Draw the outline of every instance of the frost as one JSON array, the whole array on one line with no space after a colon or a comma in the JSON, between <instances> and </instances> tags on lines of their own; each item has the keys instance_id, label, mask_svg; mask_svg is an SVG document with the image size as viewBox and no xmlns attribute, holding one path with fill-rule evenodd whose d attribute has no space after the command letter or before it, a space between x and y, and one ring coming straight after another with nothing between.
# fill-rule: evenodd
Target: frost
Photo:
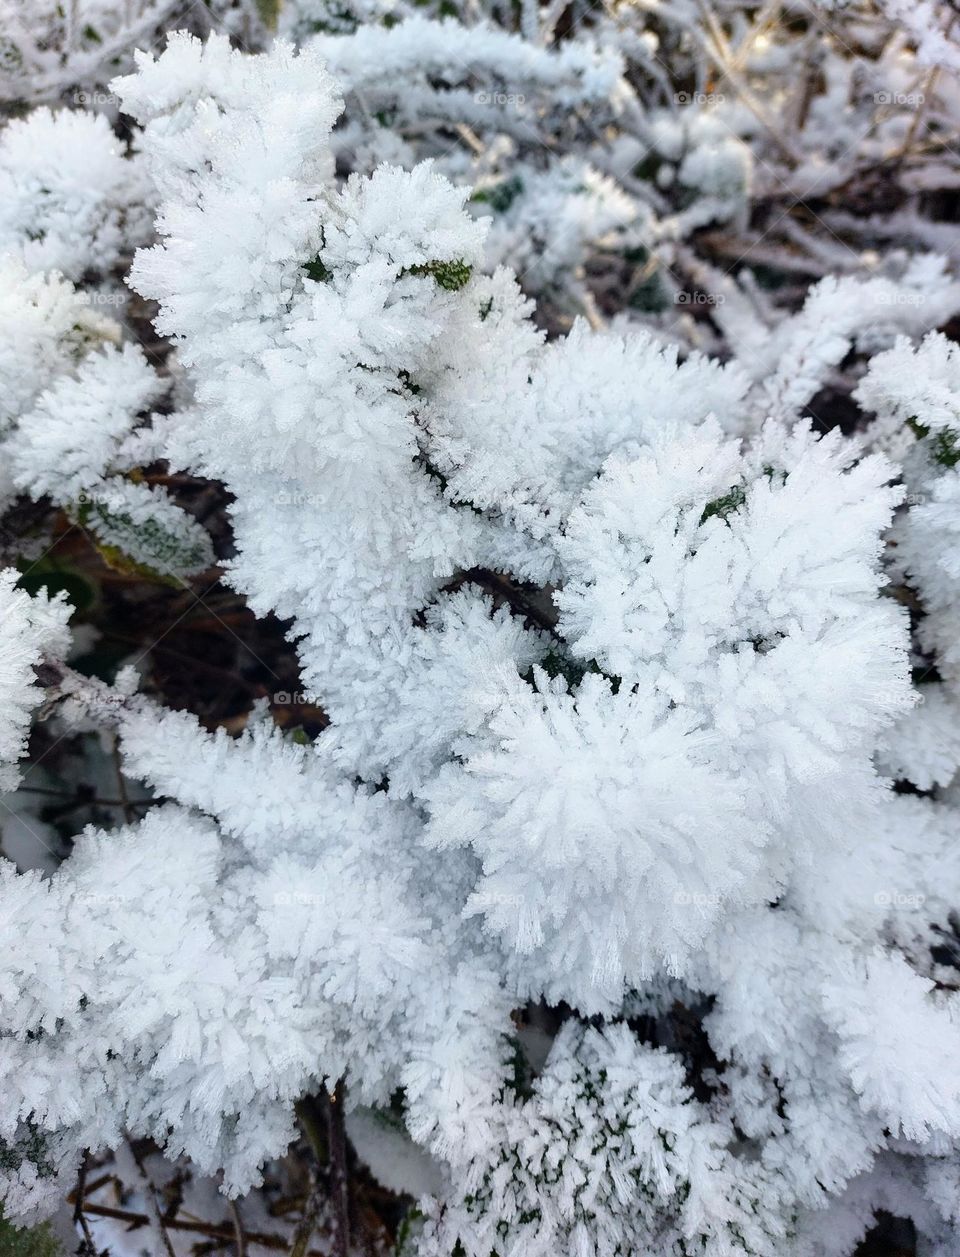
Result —
<instances>
[{"instance_id":1,"label":"frost","mask_svg":"<svg viewBox=\"0 0 960 1257\"><path fill-rule=\"evenodd\" d=\"M0 131L0 545L37 586L91 590L69 662L68 603L0 576L0 789L15 791L34 721L37 776L11 804L13 840L48 800L37 830L58 844L41 871L0 863L0 1202L16 1222L54 1213L91 1156L132 1193L158 1245L169 1218L150 1185L157 1165L195 1218L243 1196L231 1224L302 1256L312 1242L361 1251L333 1197L350 1156L318 1153L308 1107L318 1105L393 1196L419 1196L395 1236L404 1257L851 1257L879 1209L912 1221L929 1254L956 1251L959 858L956 839L960 649L960 356L945 330L960 307L956 241L927 205L957 181L936 136L949 135L951 31L922 5L901 39L886 24L898 5L843 10L844 50L807 16L686 5L608 8L589 17L552 5L408 6L391 0L292 0L281 12L215 3L227 31L196 38L197 13L163 43L158 6L91 1L90 30L54 11L0 50L5 75L39 106ZM172 701L150 656L181 622L216 643L169 654L242 695L227 715L211 715L186 684ZM889 174L902 198L854 230L848 210ZM142 640L99 632L116 607L159 622ZM98 85L116 62L102 113L64 108L76 84ZM111 783L99 813L82 813L86 771ZM294 1165L296 1222L267 1198ZM926 115L897 103L922 74ZM287 1157L300 1125L318 1164Z\"/></svg>"},{"instance_id":2,"label":"frost","mask_svg":"<svg viewBox=\"0 0 960 1257\"><path fill-rule=\"evenodd\" d=\"M71 607L61 598L50 600L43 593L33 598L16 587L18 573L9 569L0 573L0 692L0 790L6 792L15 789L20 777L16 764L25 751L31 713L43 700L44 692L35 671L47 656L62 657L69 647L69 635L66 626Z\"/></svg>"}]
</instances>

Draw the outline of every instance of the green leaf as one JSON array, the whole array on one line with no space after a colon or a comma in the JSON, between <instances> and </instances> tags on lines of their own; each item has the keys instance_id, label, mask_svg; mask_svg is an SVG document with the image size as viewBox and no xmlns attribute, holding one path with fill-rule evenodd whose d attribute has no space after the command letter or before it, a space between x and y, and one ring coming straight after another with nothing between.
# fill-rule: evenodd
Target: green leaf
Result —
<instances>
[{"instance_id":1,"label":"green leaf","mask_svg":"<svg viewBox=\"0 0 960 1257\"><path fill-rule=\"evenodd\" d=\"M62 592L73 606L75 614L87 612L96 601L97 591L91 583L77 572L58 565L56 560L46 558L38 562L30 563L22 561L20 566L25 568L17 583L19 588L34 596L43 589L50 597Z\"/></svg>"},{"instance_id":2,"label":"green leaf","mask_svg":"<svg viewBox=\"0 0 960 1257\"><path fill-rule=\"evenodd\" d=\"M200 524L175 504L162 489L119 479L109 481L110 495L108 506L106 489L100 497L92 495L71 510L71 515L91 536L101 557L113 570L179 588L184 577L203 571L214 561L210 537Z\"/></svg>"},{"instance_id":3,"label":"green leaf","mask_svg":"<svg viewBox=\"0 0 960 1257\"><path fill-rule=\"evenodd\" d=\"M34 1227L18 1228L0 1215L0 1257L64 1257L64 1250L52 1230L49 1223L42 1223Z\"/></svg>"},{"instance_id":4,"label":"green leaf","mask_svg":"<svg viewBox=\"0 0 960 1257\"><path fill-rule=\"evenodd\" d=\"M737 511L746 502L746 494L742 485L733 485L726 494L713 500L706 505L700 519L701 524L711 517L717 517L726 520L729 515Z\"/></svg>"},{"instance_id":5,"label":"green leaf","mask_svg":"<svg viewBox=\"0 0 960 1257\"><path fill-rule=\"evenodd\" d=\"M412 267L405 273L421 276L431 275L439 287L449 291L456 291L463 288L471 278L472 272L472 267L461 259L453 261L433 261Z\"/></svg>"},{"instance_id":6,"label":"green leaf","mask_svg":"<svg viewBox=\"0 0 960 1257\"><path fill-rule=\"evenodd\" d=\"M489 204L494 211L500 213L505 212L522 193L524 189L523 180L518 176L512 176L488 188L477 190L470 198L473 202Z\"/></svg>"},{"instance_id":7,"label":"green leaf","mask_svg":"<svg viewBox=\"0 0 960 1257\"><path fill-rule=\"evenodd\" d=\"M937 430L930 447L930 455L936 463L947 468L954 468L960 461L960 434L951 429L942 428ZM907 419L907 425L919 442L931 436L931 428L921 423L914 416Z\"/></svg>"}]
</instances>

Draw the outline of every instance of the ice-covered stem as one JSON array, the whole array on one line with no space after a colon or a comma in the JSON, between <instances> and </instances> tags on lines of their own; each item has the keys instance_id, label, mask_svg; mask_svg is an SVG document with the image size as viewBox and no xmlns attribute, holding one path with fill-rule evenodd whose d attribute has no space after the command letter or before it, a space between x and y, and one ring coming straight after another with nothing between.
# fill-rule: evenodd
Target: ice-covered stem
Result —
<instances>
[{"instance_id":1,"label":"ice-covered stem","mask_svg":"<svg viewBox=\"0 0 960 1257\"><path fill-rule=\"evenodd\" d=\"M59 711L70 724L90 723L99 729L117 731L125 714L143 701L135 695L139 679L134 668L121 669L114 684L110 685L99 678L80 673L59 659L47 657L35 669L38 681L45 689L45 710L49 711L59 704Z\"/></svg>"},{"instance_id":2,"label":"ice-covered stem","mask_svg":"<svg viewBox=\"0 0 960 1257\"><path fill-rule=\"evenodd\" d=\"M868 279L829 276L812 287L800 311L784 318L772 331L756 318L746 317L740 303L718 307L717 317L727 333L743 367L755 382L747 401L746 413L755 425L770 416L786 422L800 414L861 336L871 348L882 338L890 342L899 331L917 335L947 320L960 305L960 287L941 256L921 255L911 260L899 278L880 276Z\"/></svg>"},{"instance_id":3,"label":"ice-covered stem","mask_svg":"<svg viewBox=\"0 0 960 1257\"><path fill-rule=\"evenodd\" d=\"M67 624L71 608L62 594L50 600L43 592L33 597L17 587L19 573L12 568L0 572L0 793L14 790L20 778L17 762L25 751L31 715L44 699L44 690L54 676L60 676L59 660L68 652L70 638Z\"/></svg>"},{"instance_id":4,"label":"ice-covered stem","mask_svg":"<svg viewBox=\"0 0 960 1257\"><path fill-rule=\"evenodd\" d=\"M343 85L349 111L360 101L371 113L389 112L397 128L470 126L481 136L494 128L529 144L540 144L545 121L554 115L576 125L578 106L591 110L592 119L640 115L634 93L624 76L624 59L610 43L600 44L585 36L549 49L487 22L466 25L452 17L440 21L414 14L393 25L366 24L350 35L319 35L305 40L305 46L318 53Z\"/></svg>"}]
</instances>

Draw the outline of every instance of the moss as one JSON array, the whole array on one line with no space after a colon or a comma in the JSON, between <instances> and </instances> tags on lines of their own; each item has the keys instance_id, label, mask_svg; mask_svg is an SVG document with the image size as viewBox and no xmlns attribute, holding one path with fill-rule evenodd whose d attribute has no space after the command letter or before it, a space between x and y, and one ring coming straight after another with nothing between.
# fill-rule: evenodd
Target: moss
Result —
<instances>
[{"instance_id":1,"label":"moss","mask_svg":"<svg viewBox=\"0 0 960 1257\"><path fill-rule=\"evenodd\" d=\"M449 291L457 291L463 288L471 278L472 272L472 267L461 259L451 261L431 261L427 263L409 268L405 273L421 276L432 276L439 287Z\"/></svg>"},{"instance_id":2,"label":"moss","mask_svg":"<svg viewBox=\"0 0 960 1257\"><path fill-rule=\"evenodd\" d=\"M64 1251L48 1223L28 1228L18 1228L0 1215L0 1257L64 1257Z\"/></svg>"},{"instance_id":3,"label":"moss","mask_svg":"<svg viewBox=\"0 0 960 1257\"><path fill-rule=\"evenodd\" d=\"M32 1164L40 1178L48 1178L53 1176L54 1168L48 1159L46 1138L43 1132L28 1120L25 1124L26 1133L18 1138L14 1144L9 1144L0 1139L0 1169L15 1171L26 1161Z\"/></svg>"},{"instance_id":4,"label":"moss","mask_svg":"<svg viewBox=\"0 0 960 1257\"><path fill-rule=\"evenodd\" d=\"M729 515L736 512L746 501L746 494L742 485L733 485L727 493L711 501L705 506L700 520L701 524L711 517L717 517L726 520Z\"/></svg>"},{"instance_id":5,"label":"moss","mask_svg":"<svg viewBox=\"0 0 960 1257\"><path fill-rule=\"evenodd\" d=\"M937 433L933 446L933 459L940 465L952 469L960 460L960 443L958 443L958 435L950 429L942 429Z\"/></svg>"},{"instance_id":6,"label":"moss","mask_svg":"<svg viewBox=\"0 0 960 1257\"><path fill-rule=\"evenodd\" d=\"M497 213L504 213L522 193L524 189L523 180L518 176L512 176L491 187L474 192L471 198L472 202L488 204Z\"/></svg>"},{"instance_id":7,"label":"moss","mask_svg":"<svg viewBox=\"0 0 960 1257\"><path fill-rule=\"evenodd\" d=\"M954 468L960 461L960 434L947 428L937 430L930 447L930 452L933 459L937 464L946 468ZM921 424L914 416L907 420L907 425L918 440L924 440L931 436L931 429L926 425Z\"/></svg>"},{"instance_id":8,"label":"moss","mask_svg":"<svg viewBox=\"0 0 960 1257\"><path fill-rule=\"evenodd\" d=\"M424 1215L417 1205L412 1205L407 1211L401 1221L397 1231L395 1250L396 1257L412 1257L414 1245L417 1237L421 1231Z\"/></svg>"}]
</instances>

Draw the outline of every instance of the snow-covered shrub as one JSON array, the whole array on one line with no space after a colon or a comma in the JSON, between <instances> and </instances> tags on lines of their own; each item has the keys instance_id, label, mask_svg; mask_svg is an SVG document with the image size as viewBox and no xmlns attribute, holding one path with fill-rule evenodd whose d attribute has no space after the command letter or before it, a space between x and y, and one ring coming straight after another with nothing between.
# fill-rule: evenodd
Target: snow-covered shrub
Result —
<instances>
[{"instance_id":1,"label":"snow-covered shrub","mask_svg":"<svg viewBox=\"0 0 960 1257\"><path fill-rule=\"evenodd\" d=\"M166 30L187 27L203 33L222 28L252 48L265 37L264 18L270 19L268 0L255 3L244 0L205 0L201 6L185 0L60 0L0 0L0 96L14 104L65 103L101 111L115 111L116 100L107 85L118 70L131 62L134 48L149 46L162 39Z\"/></svg>"},{"instance_id":2,"label":"snow-covered shrub","mask_svg":"<svg viewBox=\"0 0 960 1257\"><path fill-rule=\"evenodd\" d=\"M457 1184L452 1206L429 1215L419 1241L420 1254L515 1252L539 1257L560 1252L593 1253L773 1252L789 1243L775 1179L755 1159L736 1157L733 1127L713 1118L707 1106L694 1100L677 1055L642 1045L622 1022L603 1030L567 1024L554 1041L548 1061L525 1100L508 1093L497 1111L500 1127L479 1181L476 1168Z\"/></svg>"},{"instance_id":3,"label":"snow-covered shrub","mask_svg":"<svg viewBox=\"0 0 960 1257\"><path fill-rule=\"evenodd\" d=\"M213 560L208 535L163 490L137 480L138 465L158 456L151 448L151 434L137 425L167 389L167 382L151 367L139 346L121 343L121 328L116 322L97 313L85 295L57 275L32 275L9 253L0 260L3 289L0 324L5 343L0 365L0 388L3 394L0 435L7 498L19 490L39 499L45 496L90 531L117 561L134 563L170 578L201 570Z\"/></svg>"},{"instance_id":4,"label":"snow-covered shrub","mask_svg":"<svg viewBox=\"0 0 960 1257\"><path fill-rule=\"evenodd\" d=\"M924 614L918 629L919 639L954 698L960 695L960 646L956 632L956 618L960 610L960 563L957 552L960 530L960 359L956 345L935 332L914 349L904 337L891 349L875 357L856 393L862 406L878 414L878 429L890 444L897 448L904 466L909 506L894 532L893 566L899 576L917 592Z\"/></svg>"},{"instance_id":5,"label":"snow-covered shrub","mask_svg":"<svg viewBox=\"0 0 960 1257\"><path fill-rule=\"evenodd\" d=\"M35 669L43 664L47 655L56 658L65 654L70 641L66 625L70 608L63 599L50 600L43 593L34 598L16 588L17 572L7 569L0 573L0 634L2 638L2 671L0 675L0 691L2 695L2 718L0 722L0 790L7 792L15 789L18 779L17 762L24 753L31 712L42 703L44 690L38 681Z\"/></svg>"},{"instance_id":6,"label":"snow-covered shrub","mask_svg":"<svg viewBox=\"0 0 960 1257\"><path fill-rule=\"evenodd\" d=\"M125 159L121 146L103 115L65 110L55 113L41 107L22 119L13 119L0 135L0 251L20 254L29 270L55 270L76 281L86 272L107 273L127 250L149 237L150 219L144 212L144 193L135 163Z\"/></svg>"},{"instance_id":7,"label":"snow-covered shrub","mask_svg":"<svg viewBox=\"0 0 960 1257\"><path fill-rule=\"evenodd\" d=\"M243 1204L209 1238L305 1253L312 1238L344 1257L360 1225L343 1131L395 1194L420 1197L396 1237L404 1253L426 1256L850 1257L880 1211L906 1219L937 1257L956 1249L960 1119L956 824L960 366L943 328L960 308L955 245L918 198L954 178L940 167L919 181L904 86L922 66L937 126L955 109L943 45L898 42L884 14L850 5L856 51L837 52L828 24L688 6L565 15L554 6L387 6L298 2L278 16L285 41L258 55L181 30L109 85L126 140L101 117L40 109L1 131L0 402L5 554L32 528L30 556L3 578L2 787L66 796L69 828L78 767L31 788L15 767L41 704L37 766L61 744L94 747L115 774L119 825L93 819L54 870L0 868L0 1202L8 1219L53 1213L69 1192L87 1229L86 1169L105 1166L169 1256L176 1215L217 1212L212 1183ZM232 685L253 670L227 657L242 605L263 626L278 620L296 652L299 707L323 712L310 730L277 717L291 702L269 657L240 714L220 721L169 697L143 660L190 614L221 631L220 654L198 662ZM81 531L129 601L100 575L93 638L166 579L167 616L108 665L70 652L65 601L29 594L42 542ZM907 202L854 229L836 205L894 145ZM226 611L184 581L211 567L213 539L169 486L204 485L234 603ZM97 313L136 245L122 318ZM282 1170L300 1130L313 1148L312 1180ZM823 63L801 92L789 91L799 50ZM856 424L821 423L824 395L856 410ZM725 274L727 250L753 246L757 270ZM266 1202L286 1172L295 1216ZM130 11L109 30L113 58L132 31ZM362 1244L382 1253L394 1236L370 1232ZM71 56L98 41L66 31Z\"/></svg>"},{"instance_id":8,"label":"snow-covered shrub","mask_svg":"<svg viewBox=\"0 0 960 1257\"><path fill-rule=\"evenodd\" d=\"M957 155L946 137L957 128L960 107L953 79L939 70L957 56L956 30L928 5L911 17L906 38L897 6L851 3L838 12L792 5L788 21L741 5L575 6L478 0L363 5L287 0L280 12L280 30L303 46L317 48L341 83L347 108L332 140L340 167L368 174L383 160L408 166L428 157L453 181L497 189L487 204L508 207L496 259L510 265L544 306L547 326L622 311L622 272L638 268L657 278L631 308L690 343L707 343L704 319L677 320L704 264L750 285L756 267L776 303L792 290L789 277L820 278L825 272L870 278L878 268L877 245L958 254L955 234L935 206L957 178ZM525 222L533 227L534 253L566 270L560 285L551 266L530 265L530 240L510 225ZM561 209L577 166L586 171L583 198ZM611 182L600 199L588 194L599 176Z\"/></svg>"}]
</instances>

